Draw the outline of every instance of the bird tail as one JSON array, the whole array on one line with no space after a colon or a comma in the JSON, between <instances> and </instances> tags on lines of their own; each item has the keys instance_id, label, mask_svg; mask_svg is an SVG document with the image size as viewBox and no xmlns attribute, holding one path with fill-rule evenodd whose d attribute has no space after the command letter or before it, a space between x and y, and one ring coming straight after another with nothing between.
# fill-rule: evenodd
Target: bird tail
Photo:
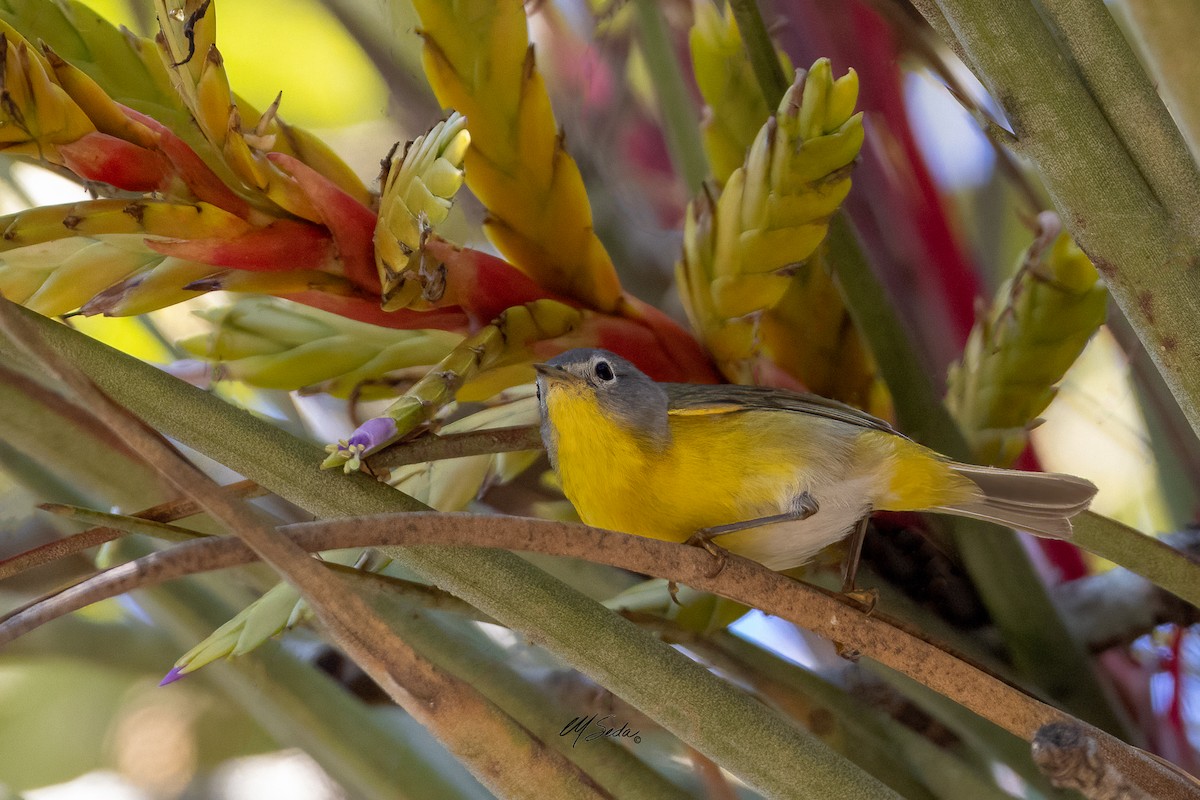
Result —
<instances>
[{"instance_id":1,"label":"bird tail","mask_svg":"<svg viewBox=\"0 0 1200 800\"><path fill-rule=\"evenodd\" d=\"M1096 486L1086 479L1064 474L1020 471L954 463L952 469L978 486L982 495L963 502L938 509L943 512L991 522L1019 529L1040 536L1058 539L1069 539L1072 533L1071 517L1086 509L1097 490Z\"/></svg>"}]
</instances>

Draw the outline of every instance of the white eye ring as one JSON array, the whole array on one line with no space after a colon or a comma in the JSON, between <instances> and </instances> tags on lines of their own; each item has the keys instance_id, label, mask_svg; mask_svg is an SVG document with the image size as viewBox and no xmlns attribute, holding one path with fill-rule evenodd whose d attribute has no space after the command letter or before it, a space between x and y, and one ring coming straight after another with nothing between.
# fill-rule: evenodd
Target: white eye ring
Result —
<instances>
[{"instance_id":1,"label":"white eye ring","mask_svg":"<svg viewBox=\"0 0 1200 800\"><path fill-rule=\"evenodd\" d=\"M605 360L598 360L594 366L594 371L597 377L601 380L607 382L615 380L615 375L610 364Z\"/></svg>"}]
</instances>

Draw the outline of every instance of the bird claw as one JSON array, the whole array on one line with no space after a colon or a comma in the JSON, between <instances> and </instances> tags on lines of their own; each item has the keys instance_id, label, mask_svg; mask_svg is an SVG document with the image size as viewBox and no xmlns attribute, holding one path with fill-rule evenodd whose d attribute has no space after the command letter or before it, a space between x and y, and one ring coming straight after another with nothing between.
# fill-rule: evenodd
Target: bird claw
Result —
<instances>
[{"instance_id":1,"label":"bird claw","mask_svg":"<svg viewBox=\"0 0 1200 800\"><path fill-rule=\"evenodd\" d=\"M705 575L710 579L718 576L726 566L728 551L712 542L713 535L720 535L719 533L703 529L694 534L686 540L685 544L702 548L710 554L717 562L716 569Z\"/></svg>"},{"instance_id":2,"label":"bird claw","mask_svg":"<svg viewBox=\"0 0 1200 800\"><path fill-rule=\"evenodd\" d=\"M862 655L861 651L857 648L835 641L834 644L837 655L851 662L856 662L860 659Z\"/></svg>"},{"instance_id":3,"label":"bird claw","mask_svg":"<svg viewBox=\"0 0 1200 800\"><path fill-rule=\"evenodd\" d=\"M843 596L860 607L867 616L872 615L879 601L879 592L877 588L872 588L868 589L855 589L842 592Z\"/></svg>"}]
</instances>

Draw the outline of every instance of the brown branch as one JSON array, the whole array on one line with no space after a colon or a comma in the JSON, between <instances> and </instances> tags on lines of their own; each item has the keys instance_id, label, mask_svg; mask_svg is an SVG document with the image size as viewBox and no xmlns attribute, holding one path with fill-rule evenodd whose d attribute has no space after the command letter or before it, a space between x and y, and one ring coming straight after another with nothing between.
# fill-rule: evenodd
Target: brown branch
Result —
<instances>
[{"instance_id":1,"label":"brown branch","mask_svg":"<svg viewBox=\"0 0 1200 800\"><path fill-rule=\"evenodd\" d=\"M1080 726L1075 718L1027 695L996 678L875 615L869 615L839 596L799 582L732 554L714 577L712 557L700 549L568 523L523 518L456 514L418 513L364 517L294 525L279 529L294 543L308 551L395 545L471 545L547 553L584 559L673 580L756 607L849 647L916 680L1030 742L1040 727L1058 721ZM207 569L219 569L247 563L255 556L242 542L231 538L182 544L105 572L61 593L51 603L0 619L0 645L52 618L121 592ZM1152 795L1200 799L1200 790L1142 752L1091 726L1081 726L1096 742L1100 755Z\"/></svg>"},{"instance_id":2,"label":"brown branch","mask_svg":"<svg viewBox=\"0 0 1200 800\"><path fill-rule=\"evenodd\" d=\"M366 459L368 470L378 473L397 467L427 461L495 453L540 450L543 446L539 428L535 426L514 426L443 435L431 434L386 449Z\"/></svg>"},{"instance_id":3,"label":"brown branch","mask_svg":"<svg viewBox=\"0 0 1200 800\"><path fill-rule=\"evenodd\" d=\"M0 330L66 384L84 406L165 479L236 536L298 589L312 610L336 641L392 698L436 736L486 786L502 796L532 796L533 786L545 793L574 797L603 797L607 794L574 764L527 731L468 684L440 669L400 638L359 594L348 590L343 580L323 567L265 521L254 508L230 496L174 449L165 439L103 393L75 367L52 350L10 301L0 299Z\"/></svg>"}]
</instances>

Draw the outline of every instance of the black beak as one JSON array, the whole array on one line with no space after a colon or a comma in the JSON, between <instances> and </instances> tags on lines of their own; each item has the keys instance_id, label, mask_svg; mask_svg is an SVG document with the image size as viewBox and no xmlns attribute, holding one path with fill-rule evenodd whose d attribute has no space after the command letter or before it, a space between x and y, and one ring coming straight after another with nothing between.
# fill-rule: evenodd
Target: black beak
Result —
<instances>
[{"instance_id":1,"label":"black beak","mask_svg":"<svg viewBox=\"0 0 1200 800\"><path fill-rule=\"evenodd\" d=\"M533 366L538 375L547 378L557 380L572 380L575 376L568 371L557 366L545 363L534 363Z\"/></svg>"}]
</instances>

